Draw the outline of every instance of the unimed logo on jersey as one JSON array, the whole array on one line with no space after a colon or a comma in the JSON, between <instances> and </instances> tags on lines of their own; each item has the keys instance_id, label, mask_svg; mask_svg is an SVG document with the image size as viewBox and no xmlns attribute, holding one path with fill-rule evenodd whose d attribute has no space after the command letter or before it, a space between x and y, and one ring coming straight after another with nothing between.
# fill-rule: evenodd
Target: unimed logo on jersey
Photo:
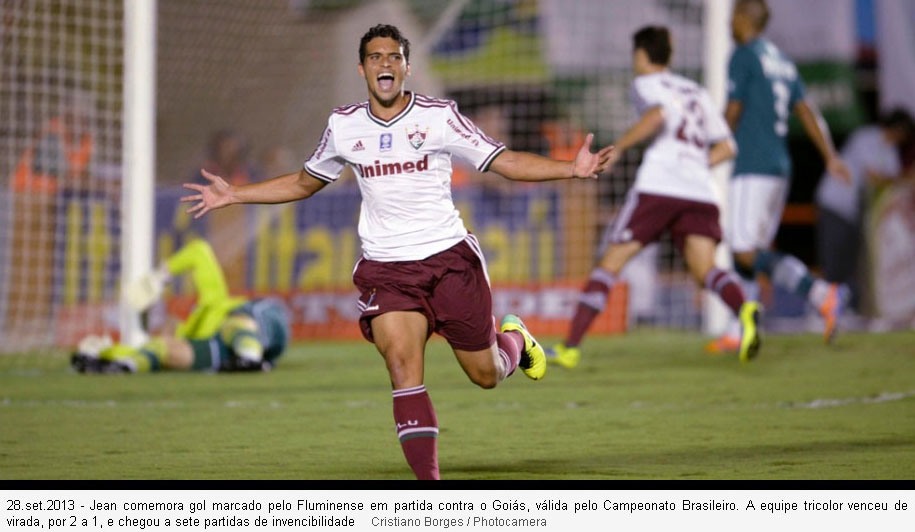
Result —
<instances>
[{"instance_id":1,"label":"unimed logo on jersey","mask_svg":"<svg viewBox=\"0 0 915 532\"><path fill-rule=\"evenodd\" d=\"M365 165L355 164L356 168L363 178L377 177L405 173L421 172L428 170L428 154L420 160L416 161L386 163L382 164L379 160L375 160L373 165Z\"/></svg>"}]
</instances>

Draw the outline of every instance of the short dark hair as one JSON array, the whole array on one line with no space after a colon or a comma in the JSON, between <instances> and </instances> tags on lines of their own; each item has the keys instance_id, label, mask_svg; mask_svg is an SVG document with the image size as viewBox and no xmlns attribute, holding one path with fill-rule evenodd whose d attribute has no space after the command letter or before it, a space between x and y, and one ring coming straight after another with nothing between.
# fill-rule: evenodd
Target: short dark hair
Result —
<instances>
[{"instance_id":1,"label":"short dark hair","mask_svg":"<svg viewBox=\"0 0 915 532\"><path fill-rule=\"evenodd\" d=\"M880 126L887 129L894 128L900 129L907 138L911 138L915 132L915 124L911 115L905 110L901 108L895 108L886 114L880 117L879 122Z\"/></svg>"},{"instance_id":2,"label":"short dark hair","mask_svg":"<svg viewBox=\"0 0 915 532\"><path fill-rule=\"evenodd\" d=\"M738 0L735 6L735 10L738 10L747 15L750 20L758 31L762 31L766 28L770 15L768 6L765 0Z\"/></svg>"},{"instance_id":3,"label":"short dark hair","mask_svg":"<svg viewBox=\"0 0 915 532\"><path fill-rule=\"evenodd\" d=\"M407 63L409 63L410 43L408 39L402 34L398 28L392 25L383 24L379 24L369 29L362 37L359 48L359 56L360 64L364 63L366 52L366 47L369 41L377 37L385 37L393 39L397 41L403 49L403 54Z\"/></svg>"},{"instance_id":4,"label":"short dark hair","mask_svg":"<svg viewBox=\"0 0 915 532\"><path fill-rule=\"evenodd\" d=\"M665 66L669 64L672 53L672 48L669 30L663 26L645 26L637 31L633 36L633 51L640 49L645 51L651 63Z\"/></svg>"}]
</instances>

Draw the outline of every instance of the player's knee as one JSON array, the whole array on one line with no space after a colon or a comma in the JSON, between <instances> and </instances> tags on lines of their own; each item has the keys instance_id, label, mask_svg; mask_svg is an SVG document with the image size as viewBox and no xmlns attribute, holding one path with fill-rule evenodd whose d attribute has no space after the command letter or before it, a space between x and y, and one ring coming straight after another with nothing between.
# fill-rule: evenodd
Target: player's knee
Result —
<instances>
[{"instance_id":1,"label":"player's knee","mask_svg":"<svg viewBox=\"0 0 915 532\"><path fill-rule=\"evenodd\" d=\"M421 352L417 353L412 349L405 346L398 346L390 346L384 350L383 354L392 383L396 386L400 386L410 384L416 378L418 373L421 377L422 367L421 360L422 356Z\"/></svg>"},{"instance_id":2,"label":"player's knee","mask_svg":"<svg viewBox=\"0 0 915 532\"><path fill-rule=\"evenodd\" d=\"M490 370L486 369L477 371L470 374L469 376L472 382L481 388L486 389L491 389L496 387L499 381L497 371L494 368Z\"/></svg>"},{"instance_id":3,"label":"player's knee","mask_svg":"<svg viewBox=\"0 0 915 532\"><path fill-rule=\"evenodd\" d=\"M614 275L618 275L626 262L620 259L620 255L609 253L603 257L599 263L600 268L604 269Z\"/></svg>"},{"instance_id":4,"label":"player's knee","mask_svg":"<svg viewBox=\"0 0 915 532\"><path fill-rule=\"evenodd\" d=\"M615 275L619 274L622 269L625 265L642 247L638 241L631 241L623 243L612 243L600 261L600 266L604 269Z\"/></svg>"},{"instance_id":5,"label":"player's knee","mask_svg":"<svg viewBox=\"0 0 915 532\"><path fill-rule=\"evenodd\" d=\"M738 252L733 254L735 269L740 276L744 277L752 277L754 270L754 265L756 254L753 250L746 252Z\"/></svg>"},{"instance_id":6,"label":"player's knee","mask_svg":"<svg viewBox=\"0 0 915 532\"><path fill-rule=\"evenodd\" d=\"M691 268L690 271L692 277L695 283L701 288L705 286L705 282L708 272L712 269L707 269L703 270L698 268Z\"/></svg>"},{"instance_id":7,"label":"player's knee","mask_svg":"<svg viewBox=\"0 0 915 532\"><path fill-rule=\"evenodd\" d=\"M698 263L688 264L688 269L695 282L701 287L705 285L706 278L714 266L710 263L706 263Z\"/></svg>"},{"instance_id":8,"label":"player's knee","mask_svg":"<svg viewBox=\"0 0 915 532\"><path fill-rule=\"evenodd\" d=\"M471 367L466 369L466 373L473 383L484 389L493 389L500 381L499 369L495 363L487 363L487 360L481 360L476 364Z\"/></svg>"},{"instance_id":9,"label":"player's knee","mask_svg":"<svg viewBox=\"0 0 915 532\"><path fill-rule=\"evenodd\" d=\"M387 360L387 366L392 383L396 386L403 386L408 384L412 379L414 371L412 371L411 365L402 360Z\"/></svg>"}]
</instances>

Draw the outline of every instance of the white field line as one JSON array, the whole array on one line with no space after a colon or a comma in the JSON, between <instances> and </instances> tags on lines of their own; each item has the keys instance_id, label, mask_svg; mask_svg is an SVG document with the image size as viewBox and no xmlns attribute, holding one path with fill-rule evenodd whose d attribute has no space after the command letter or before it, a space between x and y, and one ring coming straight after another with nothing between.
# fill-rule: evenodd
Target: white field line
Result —
<instances>
[{"instance_id":1,"label":"white field line","mask_svg":"<svg viewBox=\"0 0 915 532\"><path fill-rule=\"evenodd\" d=\"M0 408L17 407L53 407L76 408L110 408L127 407L134 408L138 407L155 408L184 408L188 406L186 403L179 401L163 401L121 402L103 399L97 400L66 399L54 400L24 400L7 398L0 398Z\"/></svg>"},{"instance_id":2,"label":"white field line","mask_svg":"<svg viewBox=\"0 0 915 532\"><path fill-rule=\"evenodd\" d=\"M818 398L804 402L782 401L775 403L740 404L736 403L704 404L674 403L653 403L640 400L631 402L627 407L635 409L652 409L675 410L711 408L725 408L729 409L744 408L763 409L772 408L813 409L832 408L858 404L878 404L899 401L915 396L915 390L900 392L885 392L875 395L859 397L833 398ZM105 408L189 408L191 404L181 401L149 401L135 402L131 401L66 399L54 400L25 400L2 397L0 401L0 408L21 407ZM284 408L283 403L273 400L230 400L221 404L225 408L251 408L266 407L272 409ZM342 406L353 409L387 406L387 403L368 400L355 401L348 400L340 403L334 402L323 402L329 408L338 408ZM517 402L500 402L493 405L496 409L517 409L522 406ZM589 405L571 401L564 404L566 409L588 408ZM444 403L438 406L448 408L448 404Z\"/></svg>"},{"instance_id":3,"label":"white field line","mask_svg":"<svg viewBox=\"0 0 915 532\"><path fill-rule=\"evenodd\" d=\"M641 400L631 402L628 406L634 409L679 410L718 408L729 409L764 409L777 408L800 409L813 409L832 408L860 404L876 404L899 401L915 396L915 390L900 392L883 392L879 394L860 397L830 398L818 398L803 402L791 401L780 401L774 404L770 403L743 404L735 403L702 404L698 403L653 403ZM567 408L575 408L580 406L574 403L568 403Z\"/></svg>"},{"instance_id":4,"label":"white field line","mask_svg":"<svg viewBox=\"0 0 915 532\"><path fill-rule=\"evenodd\" d=\"M897 401L915 396L915 390L911 390L904 392L884 392L875 396L860 397L840 398L819 398L811 401L799 403L789 402L779 404L780 407L789 408L816 409L837 407L855 404L876 404Z\"/></svg>"}]
</instances>

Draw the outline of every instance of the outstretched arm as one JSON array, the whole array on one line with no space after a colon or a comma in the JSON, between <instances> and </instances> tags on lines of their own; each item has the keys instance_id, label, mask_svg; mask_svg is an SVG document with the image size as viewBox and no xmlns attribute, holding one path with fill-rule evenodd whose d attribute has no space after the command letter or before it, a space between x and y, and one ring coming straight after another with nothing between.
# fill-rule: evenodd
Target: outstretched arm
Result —
<instances>
[{"instance_id":1,"label":"outstretched arm","mask_svg":"<svg viewBox=\"0 0 915 532\"><path fill-rule=\"evenodd\" d=\"M589 178L596 179L601 172L605 171L610 162L614 147L608 146L595 153L591 153L590 148L594 135L589 132L574 161L559 161L530 153L507 150L496 156L489 169L509 179L523 181L542 181L573 178Z\"/></svg>"},{"instance_id":2,"label":"outstretched arm","mask_svg":"<svg viewBox=\"0 0 915 532\"><path fill-rule=\"evenodd\" d=\"M636 123L629 127L617 141L615 145L616 149L611 155L606 168L612 166L626 150L650 138L654 135L663 127L664 121L664 116L661 107L654 107L645 112Z\"/></svg>"},{"instance_id":3,"label":"outstretched arm","mask_svg":"<svg viewBox=\"0 0 915 532\"><path fill-rule=\"evenodd\" d=\"M307 198L324 187L327 183L314 177L303 169L297 173L288 174L264 181L240 186L230 185L220 176L201 170L202 175L210 181L209 185L186 183L182 186L198 192L181 198L181 202L198 202L187 210L188 213L195 213L194 218L199 218L209 211L237 203L283 203Z\"/></svg>"},{"instance_id":4,"label":"outstretched arm","mask_svg":"<svg viewBox=\"0 0 915 532\"><path fill-rule=\"evenodd\" d=\"M839 178L846 183L851 183L851 176L848 169L835 150L827 125L821 115L817 112L804 100L799 100L794 109L805 131L820 153L823 158L829 173Z\"/></svg>"},{"instance_id":5,"label":"outstretched arm","mask_svg":"<svg viewBox=\"0 0 915 532\"><path fill-rule=\"evenodd\" d=\"M661 107L653 107L644 113L636 123L629 127L617 141L616 145L618 156L620 156L628 149L641 143L655 135L662 127L664 123L664 115Z\"/></svg>"}]
</instances>

